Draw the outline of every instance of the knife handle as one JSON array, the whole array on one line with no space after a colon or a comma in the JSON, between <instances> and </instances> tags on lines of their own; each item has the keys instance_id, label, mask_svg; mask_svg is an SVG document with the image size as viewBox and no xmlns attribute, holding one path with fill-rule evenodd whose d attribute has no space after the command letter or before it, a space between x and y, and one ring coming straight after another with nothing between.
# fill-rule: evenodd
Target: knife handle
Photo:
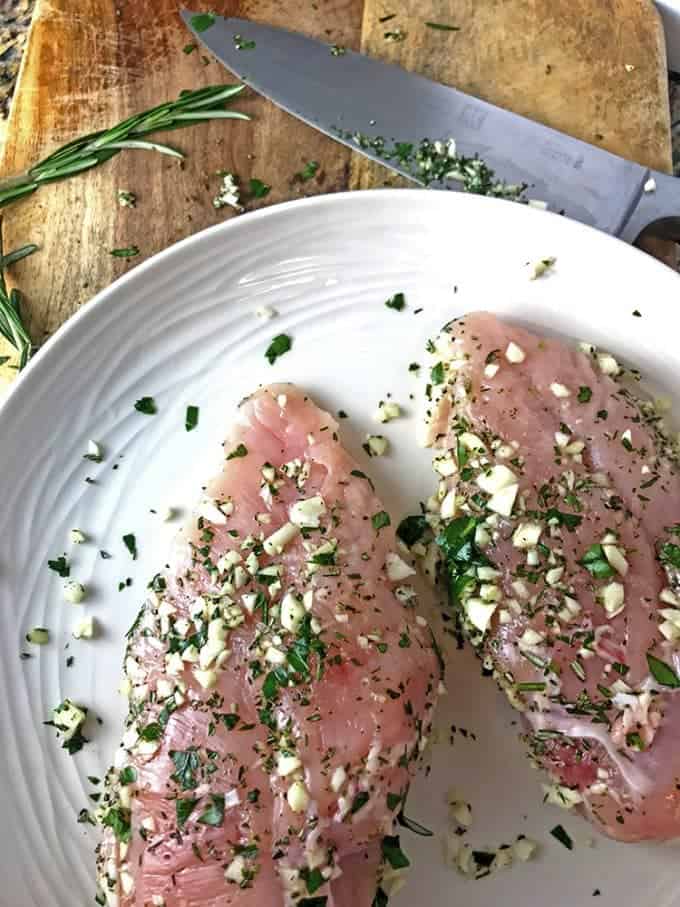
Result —
<instances>
[{"instance_id":1,"label":"knife handle","mask_svg":"<svg viewBox=\"0 0 680 907\"><path fill-rule=\"evenodd\" d=\"M629 243L634 243L645 230L657 237L680 242L680 179L657 171L649 171L639 195L637 202L619 234L620 238Z\"/></svg>"}]
</instances>

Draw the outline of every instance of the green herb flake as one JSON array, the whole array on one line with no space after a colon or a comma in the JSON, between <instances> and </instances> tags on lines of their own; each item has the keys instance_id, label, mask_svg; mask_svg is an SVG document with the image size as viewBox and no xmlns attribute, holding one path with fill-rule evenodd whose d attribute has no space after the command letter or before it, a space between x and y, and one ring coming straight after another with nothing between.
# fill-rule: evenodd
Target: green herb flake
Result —
<instances>
[{"instance_id":1,"label":"green herb flake","mask_svg":"<svg viewBox=\"0 0 680 907\"><path fill-rule=\"evenodd\" d=\"M175 771L171 776L172 780L176 782L182 790L194 790L199 784L196 774L200 768L200 757L195 747L191 747L186 750L171 750L169 754L175 767Z\"/></svg>"},{"instance_id":2,"label":"green herb flake","mask_svg":"<svg viewBox=\"0 0 680 907\"><path fill-rule=\"evenodd\" d=\"M659 552L659 559L662 564L671 566L676 568L680 568L680 548L678 545L671 543L665 543L661 548Z\"/></svg>"},{"instance_id":3,"label":"green herb flake","mask_svg":"<svg viewBox=\"0 0 680 907\"><path fill-rule=\"evenodd\" d=\"M302 169L302 170L295 174L295 178L302 182L306 182L314 178L320 166L317 161L311 160L306 163Z\"/></svg>"},{"instance_id":4,"label":"green herb flake","mask_svg":"<svg viewBox=\"0 0 680 907\"><path fill-rule=\"evenodd\" d=\"M163 728L161 724L157 722L152 722L139 730L139 737L142 741L149 742L155 742L161 739L163 732Z\"/></svg>"},{"instance_id":5,"label":"green herb flake","mask_svg":"<svg viewBox=\"0 0 680 907\"><path fill-rule=\"evenodd\" d=\"M412 515L403 519L400 523L396 531L397 536L409 549L420 540L429 528L427 521L423 515Z\"/></svg>"},{"instance_id":6,"label":"green herb flake","mask_svg":"<svg viewBox=\"0 0 680 907\"><path fill-rule=\"evenodd\" d=\"M272 366L278 358L288 352L292 346L292 339L287 334L280 334L273 338L265 353L265 357Z\"/></svg>"},{"instance_id":7,"label":"green herb flake","mask_svg":"<svg viewBox=\"0 0 680 907\"><path fill-rule=\"evenodd\" d=\"M157 408L154 399L148 396L145 396L136 401L134 405L134 409L139 412L146 415L155 415L157 412Z\"/></svg>"},{"instance_id":8,"label":"green herb flake","mask_svg":"<svg viewBox=\"0 0 680 907\"><path fill-rule=\"evenodd\" d=\"M225 800L224 795L218 794L211 794L211 802L207 809L200 816L197 821L202 824L214 827L218 827L223 824L224 816L224 804Z\"/></svg>"},{"instance_id":9,"label":"green herb flake","mask_svg":"<svg viewBox=\"0 0 680 907\"><path fill-rule=\"evenodd\" d=\"M350 810L351 814L353 815L360 811L368 802L370 798L370 796L367 792L363 791L355 795Z\"/></svg>"},{"instance_id":10,"label":"green herb flake","mask_svg":"<svg viewBox=\"0 0 680 907\"><path fill-rule=\"evenodd\" d=\"M122 540L131 556L133 560L137 560L138 553L136 539L135 535L130 533L123 536Z\"/></svg>"},{"instance_id":11,"label":"green herb flake","mask_svg":"<svg viewBox=\"0 0 680 907\"><path fill-rule=\"evenodd\" d=\"M401 312L406 306L405 295L402 291L390 297L385 303L385 306L396 311Z\"/></svg>"},{"instance_id":12,"label":"green herb flake","mask_svg":"<svg viewBox=\"0 0 680 907\"><path fill-rule=\"evenodd\" d=\"M656 681L663 686L674 689L680 687L680 679L675 671L671 666L659 659L649 652L646 655L648 665L650 672Z\"/></svg>"},{"instance_id":13,"label":"green herb flake","mask_svg":"<svg viewBox=\"0 0 680 907\"><path fill-rule=\"evenodd\" d=\"M65 556L61 556L52 560L48 560L47 564L49 569L53 571L63 578L68 578L70 575L70 566Z\"/></svg>"},{"instance_id":14,"label":"green herb flake","mask_svg":"<svg viewBox=\"0 0 680 907\"><path fill-rule=\"evenodd\" d=\"M175 802L177 824L179 828L182 828L191 814L198 801L196 798L178 798Z\"/></svg>"},{"instance_id":15,"label":"green herb flake","mask_svg":"<svg viewBox=\"0 0 680 907\"><path fill-rule=\"evenodd\" d=\"M131 836L130 810L119 807L112 807L104 816L101 823L106 827L111 828L114 835L117 840L122 843L129 843Z\"/></svg>"},{"instance_id":16,"label":"green herb flake","mask_svg":"<svg viewBox=\"0 0 680 907\"><path fill-rule=\"evenodd\" d=\"M253 50L256 46L256 42L253 40L244 39L240 34L234 34L233 37L234 45L237 50Z\"/></svg>"},{"instance_id":17,"label":"green herb flake","mask_svg":"<svg viewBox=\"0 0 680 907\"><path fill-rule=\"evenodd\" d=\"M129 258L137 256L140 252L139 247L135 245L130 245L132 246L122 248L118 248L110 250L111 256L118 258Z\"/></svg>"},{"instance_id":18,"label":"green herb flake","mask_svg":"<svg viewBox=\"0 0 680 907\"><path fill-rule=\"evenodd\" d=\"M332 56L337 57L344 56L346 53L346 48L339 45L335 44L330 47L330 52Z\"/></svg>"},{"instance_id":19,"label":"green herb flake","mask_svg":"<svg viewBox=\"0 0 680 907\"><path fill-rule=\"evenodd\" d=\"M401 804L402 800L402 795L393 793L387 793L387 806L388 810L393 811Z\"/></svg>"},{"instance_id":20,"label":"green herb flake","mask_svg":"<svg viewBox=\"0 0 680 907\"><path fill-rule=\"evenodd\" d=\"M137 778L137 773L134 767L130 766L125 766L119 774L119 780L121 785L127 785L131 784L135 782Z\"/></svg>"},{"instance_id":21,"label":"green herb flake","mask_svg":"<svg viewBox=\"0 0 680 907\"><path fill-rule=\"evenodd\" d=\"M387 836L382 839L381 847L383 858L395 870L406 868L410 865L409 859L401 849L400 844L399 836Z\"/></svg>"},{"instance_id":22,"label":"green herb flake","mask_svg":"<svg viewBox=\"0 0 680 907\"><path fill-rule=\"evenodd\" d=\"M300 872L300 876L305 882L307 891L309 894L313 894L326 883L326 881L321 871L318 867L310 870L309 868L305 867Z\"/></svg>"},{"instance_id":23,"label":"green herb flake","mask_svg":"<svg viewBox=\"0 0 680 907\"><path fill-rule=\"evenodd\" d=\"M241 442L236 448L229 453L226 457L227 461L231 460L235 458L242 458L248 455L248 450L246 446Z\"/></svg>"},{"instance_id":24,"label":"green herb flake","mask_svg":"<svg viewBox=\"0 0 680 907\"><path fill-rule=\"evenodd\" d=\"M450 32L455 32L460 30L460 27L452 25L427 21L426 20L425 25L429 28L436 30Z\"/></svg>"},{"instance_id":25,"label":"green herb flake","mask_svg":"<svg viewBox=\"0 0 680 907\"><path fill-rule=\"evenodd\" d=\"M199 415L200 411L198 406L193 405L189 405L186 410L185 421L185 428L188 433L193 430L198 426L199 420Z\"/></svg>"},{"instance_id":26,"label":"green herb flake","mask_svg":"<svg viewBox=\"0 0 680 907\"><path fill-rule=\"evenodd\" d=\"M372 525L375 531L378 532L383 528L389 526L391 522L389 514L385 511L380 511L372 516L371 519Z\"/></svg>"},{"instance_id":27,"label":"green herb flake","mask_svg":"<svg viewBox=\"0 0 680 907\"><path fill-rule=\"evenodd\" d=\"M571 838L560 823L550 830L550 834L566 848L569 850L573 850L573 843Z\"/></svg>"},{"instance_id":28,"label":"green herb flake","mask_svg":"<svg viewBox=\"0 0 680 907\"><path fill-rule=\"evenodd\" d=\"M216 20L216 15L212 12L205 13L200 13L192 15L190 19L190 24L194 31L201 33L205 31L214 25Z\"/></svg>"},{"instance_id":29,"label":"green herb flake","mask_svg":"<svg viewBox=\"0 0 680 907\"><path fill-rule=\"evenodd\" d=\"M258 199L263 198L268 195L272 187L257 178L252 178L249 180L250 192L253 197Z\"/></svg>"},{"instance_id":30,"label":"green herb flake","mask_svg":"<svg viewBox=\"0 0 680 907\"><path fill-rule=\"evenodd\" d=\"M195 43L188 43L190 44L186 44L183 48L183 53L188 55L192 53L197 49L198 45Z\"/></svg>"},{"instance_id":31,"label":"green herb flake","mask_svg":"<svg viewBox=\"0 0 680 907\"><path fill-rule=\"evenodd\" d=\"M608 578L614 575L614 570L610 565L606 559L602 545L598 544L593 544L587 550L581 560L577 561L578 564L586 569L591 575L597 579L603 579Z\"/></svg>"},{"instance_id":32,"label":"green herb flake","mask_svg":"<svg viewBox=\"0 0 680 907\"><path fill-rule=\"evenodd\" d=\"M579 387L577 398L579 403L587 403L591 401L592 395L592 391L590 387L584 386Z\"/></svg>"},{"instance_id":33,"label":"green herb flake","mask_svg":"<svg viewBox=\"0 0 680 907\"><path fill-rule=\"evenodd\" d=\"M431 383L434 385L438 385L444 383L444 366L442 362L438 362L431 370L430 375Z\"/></svg>"}]
</instances>

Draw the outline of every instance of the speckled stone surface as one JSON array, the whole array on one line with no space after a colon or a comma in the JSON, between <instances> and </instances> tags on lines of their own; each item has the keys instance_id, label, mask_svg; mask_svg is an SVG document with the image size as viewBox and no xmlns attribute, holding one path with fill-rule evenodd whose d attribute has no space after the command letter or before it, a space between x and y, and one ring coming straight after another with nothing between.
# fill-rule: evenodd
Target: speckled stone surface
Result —
<instances>
[{"instance_id":1,"label":"speckled stone surface","mask_svg":"<svg viewBox=\"0 0 680 907\"><path fill-rule=\"evenodd\" d=\"M9 110L9 105L14 88L24 46L26 42L35 0L0 0L0 117L5 120Z\"/></svg>"}]
</instances>

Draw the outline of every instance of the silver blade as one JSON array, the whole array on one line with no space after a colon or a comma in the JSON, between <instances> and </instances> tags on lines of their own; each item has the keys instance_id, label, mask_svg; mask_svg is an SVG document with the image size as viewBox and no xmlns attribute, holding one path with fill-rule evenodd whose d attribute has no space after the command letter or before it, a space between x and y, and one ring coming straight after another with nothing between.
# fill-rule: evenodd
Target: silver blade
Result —
<instances>
[{"instance_id":1,"label":"silver blade","mask_svg":"<svg viewBox=\"0 0 680 907\"><path fill-rule=\"evenodd\" d=\"M239 19L216 17L214 24L199 33L192 28L197 38L246 84L292 114L330 136L418 182L428 183L427 175L412 158L406 161L406 145L417 146L423 140L455 140L457 155L481 158L505 184L527 184L526 197L546 202L551 209L615 235L621 234L641 198L650 170L506 110L394 66L349 50L336 56L329 45L292 32ZM462 188L459 180L434 181L448 188ZM190 29L193 13L181 13Z\"/></svg>"}]
</instances>

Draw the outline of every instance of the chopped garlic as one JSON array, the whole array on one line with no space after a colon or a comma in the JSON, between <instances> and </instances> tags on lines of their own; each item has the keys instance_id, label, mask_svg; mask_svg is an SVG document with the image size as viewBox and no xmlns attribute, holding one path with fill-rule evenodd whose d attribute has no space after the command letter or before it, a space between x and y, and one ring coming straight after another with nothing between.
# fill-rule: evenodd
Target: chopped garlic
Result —
<instances>
[{"instance_id":1,"label":"chopped garlic","mask_svg":"<svg viewBox=\"0 0 680 907\"><path fill-rule=\"evenodd\" d=\"M620 368L618 362L609 354L597 354L597 362L600 369L605 375L614 375L618 373Z\"/></svg>"},{"instance_id":2,"label":"chopped garlic","mask_svg":"<svg viewBox=\"0 0 680 907\"><path fill-rule=\"evenodd\" d=\"M347 778L347 774L345 768L342 766L337 766L331 777L330 785L333 792L338 793L344 785Z\"/></svg>"},{"instance_id":3,"label":"chopped garlic","mask_svg":"<svg viewBox=\"0 0 680 907\"><path fill-rule=\"evenodd\" d=\"M301 768L302 764L301 760L297 756L281 753L279 753L277 761L277 772L279 776L286 777Z\"/></svg>"},{"instance_id":4,"label":"chopped garlic","mask_svg":"<svg viewBox=\"0 0 680 907\"><path fill-rule=\"evenodd\" d=\"M522 549L528 549L535 548L539 541L542 533L542 527L539 523L528 522L524 523L520 523L513 535L512 539L514 547Z\"/></svg>"},{"instance_id":5,"label":"chopped garlic","mask_svg":"<svg viewBox=\"0 0 680 907\"><path fill-rule=\"evenodd\" d=\"M514 364L516 364L524 362L526 355L523 349L513 342L511 341L508 345L505 352L505 356L508 361Z\"/></svg>"},{"instance_id":6,"label":"chopped garlic","mask_svg":"<svg viewBox=\"0 0 680 907\"><path fill-rule=\"evenodd\" d=\"M515 501L519 488L518 483L507 487L493 494L487 503L488 508L499 515L509 517L512 513Z\"/></svg>"},{"instance_id":7,"label":"chopped garlic","mask_svg":"<svg viewBox=\"0 0 680 907\"><path fill-rule=\"evenodd\" d=\"M313 528L318 528L320 524L320 518L326 511L325 503L321 495L315 495L314 497L304 500L297 501L290 509L289 514L290 521L297 526Z\"/></svg>"},{"instance_id":8,"label":"chopped garlic","mask_svg":"<svg viewBox=\"0 0 680 907\"><path fill-rule=\"evenodd\" d=\"M88 616L79 621L75 626L73 630L73 636L77 639L92 639L95 632L94 618L92 616Z\"/></svg>"},{"instance_id":9,"label":"chopped garlic","mask_svg":"<svg viewBox=\"0 0 680 907\"><path fill-rule=\"evenodd\" d=\"M282 553L288 545L299 533L299 527L291 522L287 522L264 541L263 546L266 553L270 555L278 555Z\"/></svg>"},{"instance_id":10,"label":"chopped garlic","mask_svg":"<svg viewBox=\"0 0 680 907\"><path fill-rule=\"evenodd\" d=\"M548 258L541 259L535 262L530 265L530 279L532 280L537 279L544 275L553 267L556 262L556 257L546 257Z\"/></svg>"},{"instance_id":11,"label":"chopped garlic","mask_svg":"<svg viewBox=\"0 0 680 907\"><path fill-rule=\"evenodd\" d=\"M81 544L86 541L86 537L84 533L78 529L72 529L69 534L69 539L72 544Z\"/></svg>"},{"instance_id":12,"label":"chopped garlic","mask_svg":"<svg viewBox=\"0 0 680 907\"><path fill-rule=\"evenodd\" d=\"M398 403L391 402L384 402L379 405L376 415L376 420L381 423L386 423L398 418L401 416L401 409Z\"/></svg>"},{"instance_id":13,"label":"chopped garlic","mask_svg":"<svg viewBox=\"0 0 680 907\"><path fill-rule=\"evenodd\" d=\"M211 689L216 686L218 677L215 670L205 670L195 669L192 674L196 680L203 689Z\"/></svg>"},{"instance_id":14,"label":"chopped garlic","mask_svg":"<svg viewBox=\"0 0 680 907\"><path fill-rule=\"evenodd\" d=\"M516 483L517 479L515 474L508 467L502 465L496 465L481 473L476 479L477 485L485 492L492 495L499 491Z\"/></svg>"},{"instance_id":15,"label":"chopped garlic","mask_svg":"<svg viewBox=\"0 0 680 907\"><path fill-rule=\"evenodd\" d=\"M625 607L624 594L624 587L620 582L613 581L603 588L600 593L600 596L607 615L611 618L615 617L623 611Z\"/></svg>"},{"instance_id":16,"label":"chopped garlic","mask_svg":"<svg viewBox=\"0 0 680 907\"><path fill-rule=\"evenodd\" d=\"M521 862L526 862L531 859L538 849L538 844L531 839L524 837L520 837L512 846L512 850L514 858Z\"/></svg>"},{"instance_id":17,"label":"chopped garlic","mask_svg":"<svg viewBox=\"0 0 680 907\"><path fill-rule=\"evenodd\" d=\"M498 606L497 603L489 603L485 602L480 598L471 598L466 601L464 605L467 618L474 627L484 634L487 630L490 622Z\"/></svg>"},{"instance_id":18,"label":"chopped garlic","mask_svg":"<svg viewBox=\"0 0 680 907\"><path fill-rule=\"evenodd\" d=\"M309 794L305 785L302 781L298 780L293 782L287 792L287 801L292 811L296 813L300 813L305 811L309 803Z\"/></svg>"},{"instance_id":19,"label":"chopped garlic","mask_svg":"<svg viewBox=\"0 0 680 907\"><path fill-rule=\"evenodd\" d=\"M550 383L550 389L554 396L558 398L565 398L570 397L571 393L567 387L562 384L557 382Z\"/></svg>"},{"instance_id":20,"label":"chopped garlic","mask_svg":"<svg viewBox=\"0 0 680 907\"><path fill-rule=\"evenodd\" d=\"M564 809L570 809L582 802L583 798L579 791L557 784L542 784L544 795L544 802L548 804L552 804Z\"/></svg>"},{"instance_id":21,"label":"chopped garlic","mask_svg":"<svg viewBox=\"0 0 680 907\"><path fill-rule=\"evenodd\" d=\"M72 580L69 580L64 586L64 599L68 602L74 604L80 604L85 599L86 593L86 589L83 584Z\"/></svg>"},{"instance_id":22,"label":"chopped garlic","mask_svg":"<svg viewBox=\"0 0 680 907\"><path fill-rule=\"evenodd\" d=\"M626 575L629 568L629 564L620 548L615 545L609 544L603 544L602 548L606 558L611 567L622 576Z\"/></svg>"},{"instance_id":23,"label":"chopped garlic","mask_svg":"<svg viewBox=\"0 0 680 907\"><path fill-rule=\"evenodd\" d=\"M284 597L281 605L280 618L282 626L291 633L296 633L300 627L305 616L306 612L303 602L299 597L289 591Z\"/></svg>"},{"instance_id":24,"label":"chopped garlic","mask_svg":"<svg viewBox=\"0 0 680 907\"><path fill-rule=\"evenodd\" d=\"M386 567L388 579L393 582L399 582L408 577L416 574L416 570L408 564L396 553L391 552L386 555Z\"/></svg>"},{"instance_id":25,"label":"chopped garlic","mask_svg":"<svg viewBox=\"0 0 680 907\"><path fill-rule=\"evenodd\" d=\"M222 184L218 193L213 199L213 206L217 209L227 206L229 206L240 212L244 210L240 202L240 190L235 175L228 172L219 174L222 176Z\"/></svg>"},{"instance_id":26,"label":"chopped garlic","mask_svg":"<svg viewBox=\"0 0 680 907\"><path fill-rule=\"evenodd\" d=\"M376 456L376 457L385 455L389 449L389 441L383 436L370 434L366 436L366 444L368 448L370 456Z\"/></svg>"},{"instance_id":27,"label":"chopped garlic","mask_svg":"<svg viewBox=\"0 0 680 907\"><path fill-rule=\"evenodd\" d=\"M258 318L265 321L269 321L278 315L277 311L273 308L269 306L262 306L257 308L255 313Z\"/></svg>"}]
</instances>

